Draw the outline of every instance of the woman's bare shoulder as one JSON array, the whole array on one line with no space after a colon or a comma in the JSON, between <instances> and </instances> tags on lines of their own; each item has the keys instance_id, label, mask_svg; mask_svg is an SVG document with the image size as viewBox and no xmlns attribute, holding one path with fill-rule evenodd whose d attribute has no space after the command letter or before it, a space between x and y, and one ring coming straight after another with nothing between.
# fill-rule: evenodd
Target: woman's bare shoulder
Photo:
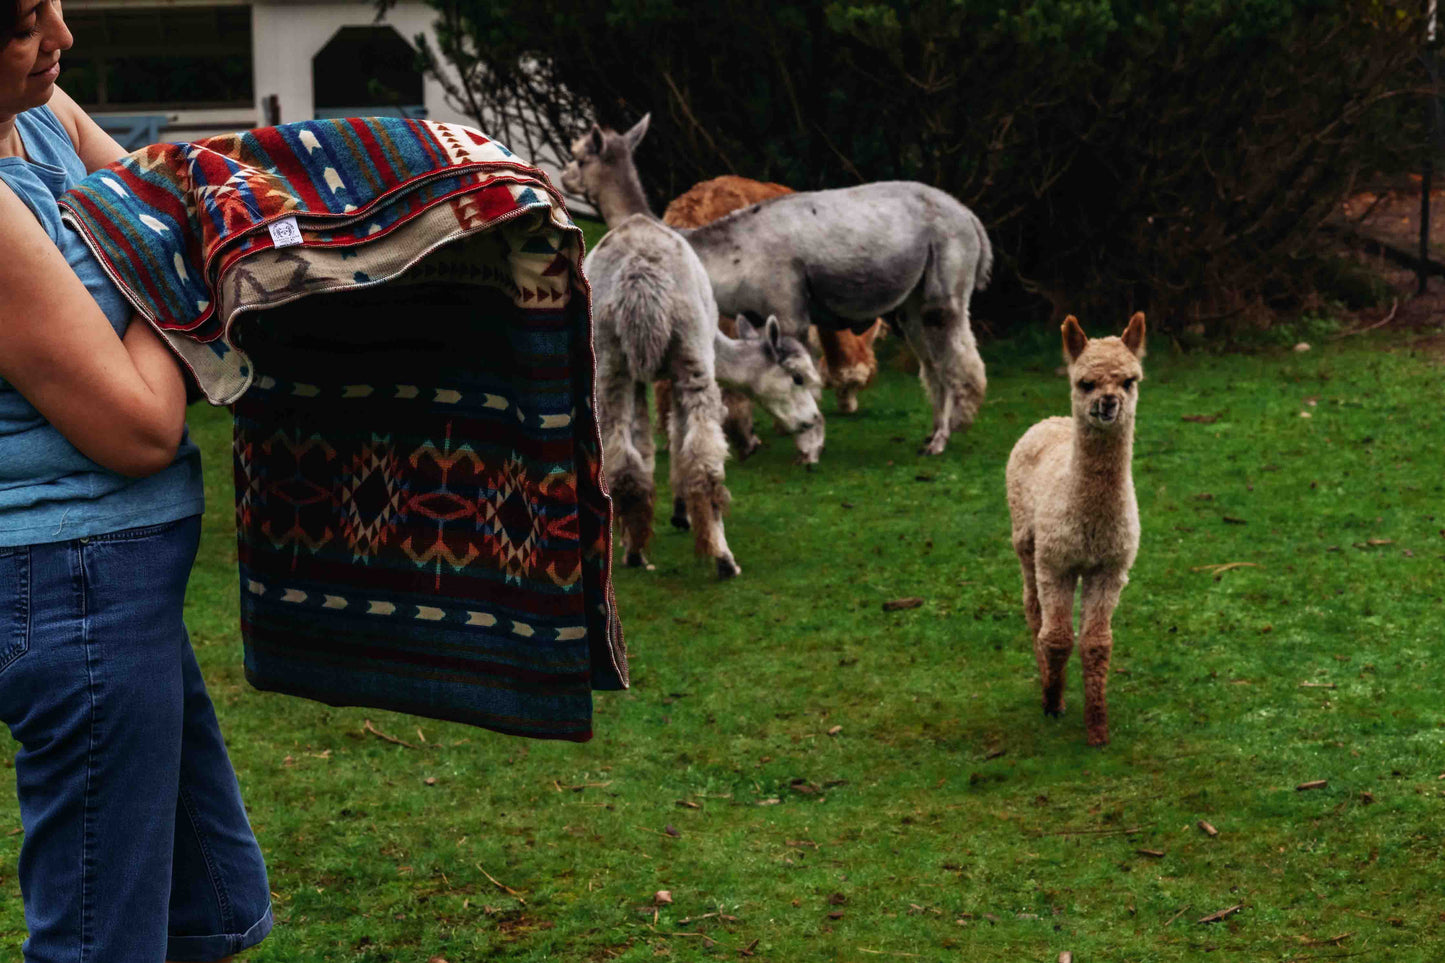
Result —
<instances>
[{"instance_id":1,"label":"woman's bare shoulder","mask_svg":"<svg viewBox=\"0 0 1445 963\"><path fill-rule=\"evenodd\" d=\"M48 104L68 133L71 141L88 172L92 172L124 156L126 151L112 138L67 94L57 85Z\"/></svg>"}]
</instances>

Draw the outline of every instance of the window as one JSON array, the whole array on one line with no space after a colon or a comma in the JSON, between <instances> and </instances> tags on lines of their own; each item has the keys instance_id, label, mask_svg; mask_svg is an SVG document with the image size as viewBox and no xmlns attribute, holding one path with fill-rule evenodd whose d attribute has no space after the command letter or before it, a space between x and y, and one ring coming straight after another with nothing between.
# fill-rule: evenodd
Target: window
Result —
<instances>
[{"instance_id":1,"label":"window","mask_svg":"<svg viewBox=\"0 0 1445 963\"><path fill-rule=\"evenodd\" d=\"M162 8L79 10L67 11L67 22L75 38L74 48L63 56L61 86L88 109L191 109L254 106L251 9L245 6L177 7Z\"/></svg>"}]
</instances>

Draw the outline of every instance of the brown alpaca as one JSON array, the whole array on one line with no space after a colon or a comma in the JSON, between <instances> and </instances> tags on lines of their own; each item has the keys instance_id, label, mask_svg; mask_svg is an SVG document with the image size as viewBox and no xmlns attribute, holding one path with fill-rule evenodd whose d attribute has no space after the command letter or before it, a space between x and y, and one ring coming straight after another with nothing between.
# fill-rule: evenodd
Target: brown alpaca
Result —
<instances>
[{"instance_id":1,"label":"brown alpaca","mask_svg":"<svg viewBox=\"0 0 1445 963\"><path fill-rule=\"evenodd\" d=\"M1138 550L1140 527L1131 469L1134 422L1145 344L1144 313L1135 313L1121 336L1088 340L1074 316L1067 317L1061 330L1072 395L1072 418L1052 417L1032 426L1012 449L1006 472L1013 545L1023 570L1023 603L1041 679L1044 712L1054 717L1063 713L1066 666L1075 642L1073 611L1076 588L1082 583L1080 644L1085 693L1085 722L1090 745L1104 745L1109 741L1105 692L1112 645L1111 618Z\"/></svg>"}]
</instances>

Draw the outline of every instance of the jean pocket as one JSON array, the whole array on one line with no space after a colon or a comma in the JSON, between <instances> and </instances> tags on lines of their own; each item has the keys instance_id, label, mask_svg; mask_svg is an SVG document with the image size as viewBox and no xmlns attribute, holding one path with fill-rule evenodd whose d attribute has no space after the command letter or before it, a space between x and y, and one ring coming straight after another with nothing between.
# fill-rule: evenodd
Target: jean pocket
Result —
<instances>
[{"instance_id":1,"label":"jean pocket","mask_svg":"<svg viewBox=\"0 0 1445 963\"><path fill-rule=\"evenodd\" d=\"M27 651L30 631L30 552L28 546L10 549L0 548L0 673Z\"/></svg>"}]
</instances>

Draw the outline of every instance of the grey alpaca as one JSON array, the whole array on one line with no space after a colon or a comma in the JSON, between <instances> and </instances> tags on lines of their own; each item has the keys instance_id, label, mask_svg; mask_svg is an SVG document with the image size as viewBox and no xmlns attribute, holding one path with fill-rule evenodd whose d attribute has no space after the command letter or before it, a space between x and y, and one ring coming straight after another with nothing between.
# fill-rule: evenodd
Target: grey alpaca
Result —
<instances>
[{"instance_id":1,"label":"grey alpaca","mask_svg":"<svg viewBox=\"0 0 1445 963\"><path fill-rule=\"evenodd\" d=\"M706 272L686 241L650 213L630 157L647 130L648 116L624 134L595 127L573 144L574 157L561 175L564 188L595 200L610 231L586 259L585 267L592 289L604 466L621 524L626 565L647 566L645 551L653 533L655 451L647 404L647 386L659 377L671 378L674 386L669 436L671 486L686 508L673 519L691 520L697 553L715 558L719 578L735 577L741 570L727 544L722 520L731 499L723 478L727 447L722 430L723 406L717 382L718 342L717 309ZM801 369L790 370L784 360L796 361L792 351L767 354L771 341L752 337L725 344L727 367L760 397L790 396L784 408L795 414L794 430L806 431L822 422L812 395L818 379L809 359L812 384Z\"/></svg>"},{"instance_id":2,"label":"grey alpaca","mask_svg":"<svg viewBox=\"0 0 1445 963\"><path fill-rule=\"evenodd\" d=\"M922 453L941 454L951 432L971 426L986 393L985 369L969 323L971 293L986 286L992 265L992 248L982 223L969 209L944 192L917 182L878 182L850 188L783 195L743 209L700 228L681 231L706 267L720 310L731 315L747 312L780 317L786 334L805 339L810 324L863 332L880 316L889 316L921 360L920 375L932 405L935 421Z\"/></svg>"}]
</instances>

